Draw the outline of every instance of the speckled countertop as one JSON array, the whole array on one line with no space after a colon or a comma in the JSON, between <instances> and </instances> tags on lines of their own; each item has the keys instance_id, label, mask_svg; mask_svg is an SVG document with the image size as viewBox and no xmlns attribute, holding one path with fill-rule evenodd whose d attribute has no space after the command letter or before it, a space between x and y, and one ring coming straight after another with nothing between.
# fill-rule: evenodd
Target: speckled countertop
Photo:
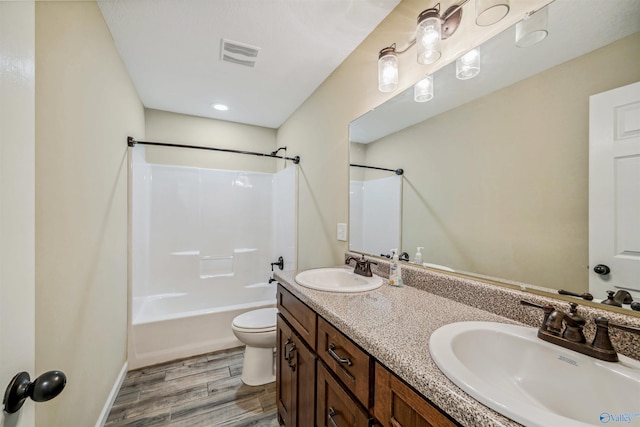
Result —
<instances>
[{"instance_id":1,"label":"speckled countertop","mask_svg":"<svg viewBox=\"0 0 640 427\"><path fill-rule=\"evenodd\" d=\"M295 271L277 273L276 279L288 290L349 337L380 362L403 379L457 421L465 426L516 426L520 425L483 405L456 386L441 372L430 357L429 348L429 338L432 332L446 324L463 321L491 321L505 323L517 323L512 320L409 286L398 288L385 284L379 289L368 292L343 294L311 290L295 283Z\"/></svg>"}]
</instances>

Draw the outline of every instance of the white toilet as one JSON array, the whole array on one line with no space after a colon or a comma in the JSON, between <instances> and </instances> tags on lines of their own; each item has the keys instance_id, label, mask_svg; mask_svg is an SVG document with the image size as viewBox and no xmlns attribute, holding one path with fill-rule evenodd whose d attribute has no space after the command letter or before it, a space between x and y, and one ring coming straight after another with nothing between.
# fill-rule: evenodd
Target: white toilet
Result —
<instances>
[{"instance_id":1,"label":"white toilet","mask_svg":"<svg viewBox=\"0 0 640 427\"><path fill-rule=\"evenodd\" d=\"M277 308L273 307L250 311L237 316L232 323L232 329L234 334L242 343L246 344L243 363L242 380L247 385L254 386L261 385L275 381L274 350L276 346L276 332Z\"/></svg>"}]
</instances>

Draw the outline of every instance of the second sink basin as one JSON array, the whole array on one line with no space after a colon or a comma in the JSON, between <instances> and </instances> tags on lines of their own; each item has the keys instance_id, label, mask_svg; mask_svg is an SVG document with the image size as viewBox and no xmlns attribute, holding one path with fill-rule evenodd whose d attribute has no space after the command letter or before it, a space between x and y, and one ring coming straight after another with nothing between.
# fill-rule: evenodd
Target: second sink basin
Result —
<instances>
[{"instance_id":1,"label":"second sink basin","mask_svg":"<svg viewBox=\"0 0 640 427\"><path fill-rule=\"evenodd\" d=\"M446 325L436 330L430 337L429 349L433 359L446 376L467 393L494 410L526 426L554 426L573 427L595 425L621 425L640 426L640 362L621 355L620 362L604 362L541 340L537 336L537 329L529 327L489 322L462 322Z\"/></svg>"},{"instance_id":2,"label":"second sink basin","mask_svg":"<svg viewBox=\"0 0 640 427\"><path fill-rule=\"evenodd\" d=\"M358 292L367 291L379 288L384 281L379 276L365 277L360 275L356 275L353 271L345 268L320 268L318 269L308 270L300 273L295 277L295 281L299 284L306 287L318 290L336 292Z\"/></svg>"}]
</instances>

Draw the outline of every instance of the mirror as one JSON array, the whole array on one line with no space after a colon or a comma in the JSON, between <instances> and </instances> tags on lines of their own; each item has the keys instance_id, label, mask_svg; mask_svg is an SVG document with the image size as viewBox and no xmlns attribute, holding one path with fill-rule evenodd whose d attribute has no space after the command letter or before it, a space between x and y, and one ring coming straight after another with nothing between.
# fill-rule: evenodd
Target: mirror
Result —
<instances>
[{"instance_id":1,"label":"mirror","mask_svg":"<svg viewBox=\"0 0 640 427\"><path fill-rule=\"evenodd\" d=\"M548 5L549 35L545 40L528 48L515 48L515 28L510 28L481 46L481 73L471 80L456 80L454 62L434 73L435 93L433 100L423 103L413 102L413 88L408 89L353 122L350 127L351 162L393 170L403 168L401 224L387 224L401 229L400 244L413 261L417 247L422 247L422 261L430 266L515 284L581 293L589 292L588 206L589 156L589 96L640 81L640 5L618 0L607 3L606 12L594 2L578 3L568 0L558 0ZM366 182L392 177L394 172L351 167L352 180ZM378 256L389 252L392 246L373 251L350 243L351 250ZM595 295L594 302L603 299L605 295ZM640 293L634 293L634 300L640 300Z\"/></svg>"}]
</instances>

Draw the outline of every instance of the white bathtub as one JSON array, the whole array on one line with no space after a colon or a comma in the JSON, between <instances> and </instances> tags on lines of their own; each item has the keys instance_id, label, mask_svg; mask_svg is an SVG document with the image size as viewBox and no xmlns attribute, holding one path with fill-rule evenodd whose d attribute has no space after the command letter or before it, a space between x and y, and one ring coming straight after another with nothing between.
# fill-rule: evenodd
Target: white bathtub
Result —
<instances>
[{"instance_id":1,"label":"white bathtub","mask_svg":"<svg viewBox=\"0 0 640 427\"><path fill-rule=\"evenodd\" d=\"M244 286L231 292L220 289L203 287L198 292L182 293L169 293L133 298L132 313L132 323L129 339L129 352L128 356L129 370L177 359L239 346L243 344L234 337L231 327L231 323L235 316L250 310L276 306L276 282L270 284L262 283Z\"/></svg>"}]
</instances>

